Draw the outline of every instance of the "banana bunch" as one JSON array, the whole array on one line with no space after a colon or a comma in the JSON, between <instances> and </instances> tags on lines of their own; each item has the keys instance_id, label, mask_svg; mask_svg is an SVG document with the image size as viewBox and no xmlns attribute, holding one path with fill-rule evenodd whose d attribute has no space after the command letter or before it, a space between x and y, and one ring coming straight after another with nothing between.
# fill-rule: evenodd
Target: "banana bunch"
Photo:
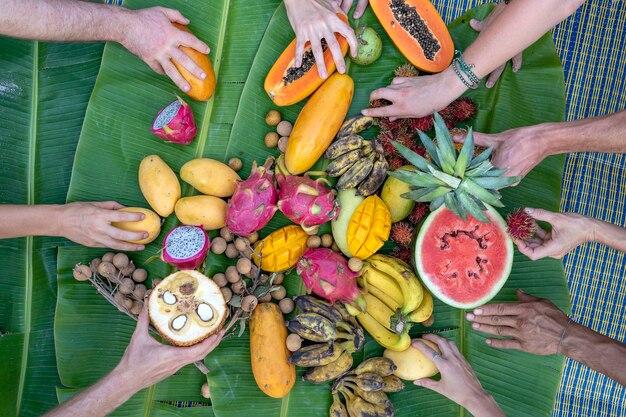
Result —
<instances>
[{"instance_id":1,"label":"banana bunch","mask_svg":"<svg viewBox=\"0 0 626 417\"><path fill-rule=\"evenodd\" d=\"M411 340L408 334L410 323L421 323L426 322L431 318L433 310L433 300L431 294L425 290L410 266L399 259L386 255L376 254L367 259L362 270L362 276L356 281L364 291L364 297L366 305L365 311L357 314L357 319L366 331L380 344L386 348L399 351L405 350L410 346Z\"/></svg>"},{"instance_id":2,"label":"banana bunch","mask_svg":"<svg viewBox=\"0 0 626 417\"><path fill-rule=\"evenodd\" d=\"M335 379L350 369L353 364L352 353L362 349L365 338L362 329L341 303L336 303L332 305L308 295L303 295L295 298L295 304L302 312L286 323L288 329L302 338L315 343L302 347L293 353L288 361L298 366L311 368L301 377L306 382L321 383Z\"/></svg>"},{"instance_id":3,"label":"banana bunch","mask_svg":"<svg viewBox=\"0 0 626 417\"><path fill-rule=\"evenodd\" d=\"M373 118L364 116L355 116L346 120L342 126L335 140L326 150L324 157L331 160L326 170L327 174L332 177L340 177L335 187L339 190L357 188L357 195L368 196L375 193L385 180L389 166L384 156L382 145L375 140L367 141L357 134L373 125Z\"/></svg>"},{"instance_id":4,"label":"banana bunch","mask_svg":"<svg viewBox=\"0 0 626 417\"><path fill-rule=\"evenodd\" d=\"M332 388L333 402L329 411L330 417L392 417L396 414L393 405L387 396L387 392L398 392L404 388L403 382L397 377L391 374L397 369L392 360L382 357L367 359L351 372L341 377L334 383ZM340 400L339 393L343 396L345 403Z\"/></svg>"}]
</instances>

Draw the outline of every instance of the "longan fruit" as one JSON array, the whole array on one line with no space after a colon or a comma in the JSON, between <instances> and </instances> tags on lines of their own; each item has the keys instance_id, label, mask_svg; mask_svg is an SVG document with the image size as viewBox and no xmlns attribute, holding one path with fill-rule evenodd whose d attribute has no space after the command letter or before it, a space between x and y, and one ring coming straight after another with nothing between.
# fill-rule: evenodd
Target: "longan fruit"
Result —
<instances>
[{"instance_id":1,"label":"longan fruit","mask_svg":"<svg viewBox=\"0 0 626 417\"><path fill-rule=\"evenodd\" d=\"M112 263L120 270L127 266L129 262L129 260L128 256L124 253L119 253L115 254L112 260Z\"/></svg>"},{"instance_id":2,"label":"longan fruit","mask_svg":"<svg viewBox=\"0 0 626 417\"><path fill-rule=\"evenodd\" d=\"M76 280L81 281L85 281L89 279L92 275L92 271L90 267L86 265L80 264L78 264L74 267L73 272L73 276Z\"/></svg>"},{"instance_id":3,"label":"longan fruit","mask_svg":"<svg viewBox=\"0 0 626 417\"><path fill-rule=\"evenodd\" d=\"M288 335L286 339L287 349L292 352L294 352L300 349L302 345L302 339L298 334L294 333Z\"/></svg>"},{"instance_id":4,"label":"longan fruit","mask_svg":"<svg viewBox=\"0 0 626 417\"><path fill-rule=\"evenodd\" d=\"M134 289L133 294L137 299L141 300L145 297L147 289L145 285L141 284L136 284Z\"/></svg>"},{"instance_id":5,"label":"longan fruit","mask_svg":"<svg viewBox=\"0 0 626 417\"><path fill-rule=\"evenodd\" d=\"M272 296L274 299L279 301L285 298L286 294L286 290L283 286L279 286L276 290L271 292Z\"/></svg>"},{"instance_id":6,"label":"longan fruit","mask_svg":"<svg viewBox=\"0 0 626 417\"><path fill-rule=\"evenodd\" d=\"M310 227L309 227L304 230L306 234L310 236L315 235L317 235L320 229L320 226L318 225Z\"/></svg>"},{"instance_id":7,"label":"longan fruit","mask_svg":"<svg viewBox=\"0 0 626 417\"><path fill-rule=\"evenodd\" d=\"M270 126L276 126L280 123L282 118L280 113L276 110L270 110L266 115L265 120L266 124Z\"/></svg>"},{"instance_id":8,"label":"longan fruit","mask_svg":"<svg viewBox=\"0 0 626 417\"><path fill-rule=\"evenodd\" d=\"M134 281L130 278L123 278L118 288L119 292L125 295L129 295L130 294L134 291L135 287L135 285Z\"/></svg>"},{"instance_id":9,"label":"longan fruit","mask_svg":"<svg viewBox=\"0 0 626 417\"><path fill-rule=\"evenodd\" d=\"M228 281L224 273L216 273L212 278L215 283L220 287L225 287L228 283Z\"/></svg>"},{"instance_id":10,"label":"longan fruit","mask_svg":"<svg viewBox=\"0 0 626 417\"><path fill-rule=\"evenodd\" d=\"M238 272L245 275L249 273L251 271L252 267L252 263L251 263L250 259L244 258L239 258L236 265L236 268Z\"/></svg>"},{"instance_id":11,"label":"longan fruit","mask_svg":"<svg viewBox=\"0 0 626 417\"><path fill-rule=\"evenodd\" d=\"M326 248L328 248L332 246L333 242L333 238L331 234L327 233L321 236L321 245Z\"/></svg>"},{"instance_id":12,"label":"longan fruit","mask_svg":"<svg viewBox=\"0 0 626 417\"><path fill-rule=\"evenodd\" d=\"M127 297L125 297L123 301L124 305L125 306L127 310L130 310L133 306L135 301Z\"/></svg>"},{"instance_id":13,"label":"longan fruit","mask_svg":"<svg viewBox=\"0 0 626 417\"><path fill-rule=\"evenodd\" d=\"M335 252L340 252L340 248L339 247L336 243L337 242L333 242L331 246L331 250Z\"/></svg>"},{"instance_id":14,"label":"longan fruit","mask_svg":"<svg viewBox=\"0 0 626 417\"><path fill-rule=\"evenodd\" d=\"M143 304L144 305L142 301L135 300L132 305L130 309L130 312L135 315L139 315L141 312L143 308Z\"/></svg>"},{"instance_id":15,"label":"longan fruit","mask_svg":"<svg viewBox=\"0 0 626 417\"><path fill-rule=\"evenodd\" d=\"M233 235L231 231L226 227L224 227L220 229L220 236L227 242L231 242L233 239Z\"/></svg>"},{"instance_id":16,"label":"longan fruit","mask_svg":"<svg viewBox=\"0 0 626 417\"><path fill-rule=\"evenodd\" d=\"M112 262L115 255L115 253L113 252L106 252L102 257L102 262Z\"/></svg>"},{"instance_id":17,"label":"longan fruit","mask_svg":"<svg viewBox=\"0 0 626 417\"><path fill-rule=\"evenodd\" d=\"M241 280L236 282L231 285L231 289L235 294L240 295L244 294L246 289L246 282L243 280Z\"/></svg>"},{"instance_id":18,"label":"longan fruit","mask_svg":"<svg viewBox=\"0 0 626 417\"><path fill-rule=\"evenodd\" d=\"M277 274L276 274L273 281L273 285L278 285L282 284L283 281L285 276L283 273L279 273Z\"/></svg>"},{"instance_id":19,"label":"longan fruit","mask_svg":"<svg viewBox=\"0 0 626 417\"><path fill-rule=\"evenodd\" d=\"M237 250L241 252L245 251L248 247L249 246L247 240L247 239L239 237L240 238L235 239L234 244Z\"/></svg>"},{"instance_id":20,"label":"longan fruit","mask_svg":"<svg viewBox=\"0 0 626 417\"><path fill-rule=\"evenodd\" d=\"M259 233L257 232L255 232L253 233L247 237L248 241L249 241L250 245L252 245L257 242L259 238Z\"/></svg>"},{"instance_id":21,"label":"longan fruit","mask_svg":"<svg viewBox=\"0 0 626 417\"><path fill-rule=\"evenodd\" d=\"M292 312L293 311L295 306L294 301L290 298L283 298L283 299L279 301L279 306L283 314L288 314Z\"/></svg>"},{"instance_id":22,"label":"longan fruit","mask_svg":"<svg viewBox=\"0 0 626 417\"><path fill-rule=\"evenodd\" d=\"M258 298L259 302L270 302L272 299L272 297L270 293L269 292Z\"/></svg>"},{"instance_id":23,"label":"longan fruit","mask_svg":"<svg viewBox=\"0 0 626 417\"><path fill-rule=\"evenodd\" d=\"M293 128L293 126L289 121L283 120L277 126L277 132L280 136L284 136L288 137L291 133Z\"/></svg>"},{"instance_id":24,"label":"longan fruit","mask_svg":"<svg viewBox=\"0 0 626 417\"><path fill-rule=\"evenodd\" d=\"M251 312L257 307L258 303L258 298L253 295L249 295L245 297L244 297L241 304L241 307L244 312Z\"/></svg>"},{"instance_id":25,"label":"longan fruit","mask_svg":"<svg viewBox=\"0 0 626 417\"><path fill-rule=\"evenodd\" d=\"M359 272L362 270L363 266L363 262L360 258L354 257L353 257L349 259L348 264L349 269L353 271L354 272Z\"/></svg>"},{"instance_id":26,"label":"longan fruit","mask_svg":"<svg viewBox=\"0 0 626 417\"><path fill-rule=\"evenodd\" d=\"M122 275L127 277L131 277L136 268L136 267L132 261L131 261L124 267L119 269Z\"/></svg>"},{"instance_id":27,"label":"longan fruit","mask_svg":"<svg viewBox=\"0 0 626 417\"><path fill-rule=\"evenodd\" d=\"M235 157L228 159L228 166L232 169L237 172L237 171L241 170L242 166L242 162L241 159Z\"/></svg>"},{"instance_id":28,"label":"longan fruit","mask_svg":"<svg viewBox=\"0 0 626 417\"><path fill-rule=\"evenodd\" d=\"M211 250L214 254L218 255L223 254L226 250L227 246L227 242L226 241L223 237L217 237L213 239L211 246Z\"/></svg>"},{"instance_id":29,"label":"longan fruit","mask_svg":"<svg viewBox=\"0 0 626 417\"><path fill-rule=\"evenodd\" d=\"M139 283L143 282L147 279L147 275L148 275L146 270L141 268L135 269L132 274L132 278L135 282Z\"/></svg>"},{"instance_id":30,"label":"longan fruit","mask_svg":"<svg viewBox=\"0 0 626 417\"><path fill-rule=\"evenodd\" d=\"M98 271L98 267L102 261L100 258L96 258L92 260L91 260L89 264L89 266L93 272L97 272Z\"/></svg>"},{"instance_id":31,"label":"longan fruit","mask_svg":"<svg viewBox=\"0 0 626 417\"><path fill-rule=\"evenodd\" d=\"M313 235L311 236L309 236L307 240L307 247L310 248L319 248L321 245L322 241L320 237L321 236Z\"/></svg>"},{"instance_id":32,"label":"longan fruit","mask_svg":"<svg viewBox=\"0 0 626 417\"><path fill-rule=\"evenodd\" d=\"M235 283L241 280L241 277L237 270L236 266L228 266L225 272L225 276L228 282L233 283Z\"/></svg>"},{"instance_id":33,"label":"longan fruit","mask_svg":"<svg viewBox=\"0 0 626 417\"><path fill-rule=\"evenodd\" d=\"M106 261L107 262L104 261L99 264L98 269L98 274L99 274L105 277L114 283L117 279L117 275L118 271L116 267L110 262Z\"/></svg>"},{"instance_id":34,"label":"longan fruit","mask_svg":"<svg viewBox=\"0 0 626 417\"><path fill-rule=\"evenodd\" d=\"M226 302L228 303L232 298L232 296L233 294L231 289L227 287L222 287L221 290L223 296L225 301Z\"/></svg>"},{"instance_id":35,"label":"longan fruit","mask_svg":"<svg viewBox=\"0 0 626 417\"><path fill-rule=\"evenodd\" d=\"M266 147L270 148L274 148L278 145L280 137L277 132L269 132L265 135L264 139L264 143Z\"/></svg>"},{"instance_id":36,"label":"longan fruit","mask_svg":"<svg viewBox=\"0 0 626 417\"><path fill-rule=\"evenodd\" d=\"M226 256L231 259L237 258L239 256L239 252L236 248L234 244L230 243L229 243L226 248L225 253Z\"/></svg>"},{"instance_id":37,"label":"longan fruit","mask_svg":"<svg viewBox=\"0 0 626 417\"><path fill-rule=\"evenodd\" d=\"M278 148L281 153L285 153L286 151L287 146L289 137L280 137L280 138L278 141Z\"/></svg>"}]
</instances>

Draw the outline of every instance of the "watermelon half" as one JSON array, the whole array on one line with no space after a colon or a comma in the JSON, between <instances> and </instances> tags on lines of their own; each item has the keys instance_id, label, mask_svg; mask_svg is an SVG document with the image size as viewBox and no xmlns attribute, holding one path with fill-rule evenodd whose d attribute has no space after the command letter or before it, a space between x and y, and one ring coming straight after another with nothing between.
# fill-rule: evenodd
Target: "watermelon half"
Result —
<instances>
[{"instance_id":1,"label":"watermelon half","mask_svg":"<svg viewBox=\"0 0 626 417\"><path fill-rule=\"evenodd\" d=\"M436 297L445 303L454 307L468 309L484 304L494 297L506 282L511 270L513 258L513 244L506 231L506 223L496 210L488 206L486 213L492 222L484 224L469 215L466 221L454 214L444 205L430 214L424 221L416 238L415 251L415 261L416 269L423 282Z\"/></svg>"}]
</instances>

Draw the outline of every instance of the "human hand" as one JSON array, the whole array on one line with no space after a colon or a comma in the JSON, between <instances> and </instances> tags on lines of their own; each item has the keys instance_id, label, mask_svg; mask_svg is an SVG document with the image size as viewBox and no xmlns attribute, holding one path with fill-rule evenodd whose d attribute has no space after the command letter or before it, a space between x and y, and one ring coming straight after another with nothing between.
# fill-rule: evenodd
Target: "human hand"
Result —
<instances>
[{"instance_id":1,"label":"human hand","mask_svg":"<svg viewBox=\"0 0 626 417\"><path fill-rule=\"evenodd\" d=\"M141 213L123 212L117 210L124 207L116 202L109 201L105 202L76 202L67 204L61 208L61 217L59 221L59 235L67 238L77 243L91 247L105 247L118 250L129 251L144 250L144 245L128 243L128 241L139 240L148 236L147 232L133 232L120 229L111 225L112 222L129 222L142 220L145 216Z\"/></svg>"},{"instance_id":2,"label":"human hand","mask_svg":"<svg viewBox=\"0 0 626 417\"><path fill-rule=\"evenodd\" d=\"M179 29L172 25L173 21L186 26L189 22L179 11L161 7L152 7L147 9L127 10L125 17L125 28L123 37L120 42L126 48L145 62L156 72L160 74L167 74L178 87L185 92L190 90L190 86L173 64L172 59L185 68L198 79L206 78L204 71L187 55L178 47L181 45L193 48L202 53L209 54L208 46L191 33Z\"/></svg>"},{"instance_id":3,"label":"human hand","mask_svg":"<svg viewBox=\"0 0 626 417\"><path fill-rule=\"evenodd\" d=\"M538 129L533 126L508 130L497 134L489 134L474 132L473 136L475 144L480 146L493 148L493 152L491 162L496 168L503 169L508 169L504 176L519 176L524 177L547 156L547 152L546 147ZM465 135L458 135L452 136L455 142L463 143Z\"/></svg>"},{"instance_id":4,"label":"human hand","mask_svg":"<svg viewBox=\"0 0 626 417\"><path fill-rule=\"evenodd\" d=\"M490 395L485 392L472 368L460 352L454 342L433 334L427 334L422 337L436 344L441 352L441 356L431 347L420 341L415 341L412 345L421 351L428 358L433 361L440 372L442 378L438 381L428 378L424 378L414 381L414 384L433 390L468 409L475 415L494 415L477 412L484 409L486 404L493 406L494 402Z\"/></svg>"},{"instance_id":5,"label":"human hand","mask_svg":"<svg viewBox=\"0 0 626 417\"><path fill-rule=\"evenodd\" d=\"M584 216L573 213L558 213L547 211L542 209L526 208L525 212L536 220L544 221L551 224L552 230L549 232L537 225L535 236L527 240L513 239L519 250L519 251L531 259L536 260L546 257L557 258L561 258L570 251L581 244L585 242L593 240L593 233L592 220Z\"/></svg>"},{"instance_id":6,"label":"human hand","mask_svg":"<svg viewBox=\"0 0 626 417\"><path fill-rule=\"evenodd\" d=\"M471 19L469 24L476 32L481 32L491 24L502 12L507 5L504 3L499 3L485 20L480 21L476 19ZM486 83L486 88L491 88L498 80L505 68L506 63L496 68L489 76ZM512 58L512 71L516 72L522 67L522 52L521 52Z\"/></svg>"},{"instance_id":7,"label":"human hand","mask_svg":"<svg viewBox=\"0 0 626 417\"><path fill-rule=\"evenodd\" d=\"M194 362L203 360L206 356L218 346L224 334L224 329L199 343L188 347L179 347L162 344L153 339L149 333L149 319L146 302L143 309L138 317L137 325L130 342L117 368L124 373L126 380L138 390L148 387L160 381L173 374L184 366Z\"/></svg>"},{"instance_id":8,"label":"human hand","mask_svg":"<svg viewBox=\"0 0 626 417\"><path fill-rule=\"evenodd\" d=\"M564 331L570 319L550 301L529 295L518 289L517 294L520 303L498 303L485 305L477 308L471 313L466 314L467 319L472 322L472 328L493 335L511 337L506 339L487 339L486 343L493 347L509 349L515 349L539 355L558 354L559 344Z\"/></svg>"},{"instance_id":9,"label":"human hand","mask_svg":"<svg viewBox=\"0 0 626 417\"><path fill-rule=\"evenodd\" d=\"M358 0L356 8L352 18L357 19L361 17L367 7L369 0ZM355 0L337 0L338 4L340 4L341 8L345 14L349 14L348 13L351 7Z\"/></svg>"},{"instance_id":10,"label":"human hand","mask_svg":"<svg viewBox=\"0 0 626 417\"><path fill-rule=\"evenodd\" d=\"M387 117L391 119L413 117L417 118L426 116L444 108L464 92L465 88L452 70L449 68L442 72L432 75L424 75L417 77L395 77L389 86L375 90L370 95L370 102L380 99L388 100L393 104L383 107L362 109L361 113L366 116L377 117Z\"/></svg>"},{"instance_id":11,"label":"human hand","mask_svg":"<svg viewBox=\"0 0 626 417\"><path fill-rule=\"evenodd\" d=\"M338 72L344 73L346 68L343 54L335 36L336 32L345 38L350 46L352 56L356 56L357 48L357 40L353 29L336 15L342 12L336 0L285 0L289 21L296 34L296 66L301 66L305 45L309 42L317 65L319 76L324 79L328 76L324 59L321 40L325 39L327 45L330 50Z\"/></svg>"}]
</instances>

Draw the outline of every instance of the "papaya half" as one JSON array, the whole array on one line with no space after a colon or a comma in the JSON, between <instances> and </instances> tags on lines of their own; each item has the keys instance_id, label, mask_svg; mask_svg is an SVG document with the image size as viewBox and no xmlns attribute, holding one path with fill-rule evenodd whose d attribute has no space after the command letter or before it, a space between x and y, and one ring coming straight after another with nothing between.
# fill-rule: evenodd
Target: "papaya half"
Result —
<instances>
[{"instance_id":1,"label":"papaya half","mask_svg":"<svg viewBox=\"0 0 626 417\"><path fill-rule=\"evenodd\" d=\"M206 74L206 79L201 79L197 78L180 64L173 60L172 61L175 66L182 76L190 84L190 90L185 93L194 100L203 101L207 101L214 93L216 85L216 76L211 61L207 54L202 53L191 47L180 45L181 51L191 58ZM178 29L192 33L186 26L176 23L171 23Z\"/></svg>"},{"instance_id":2,"label":"papaya half","mask_svg":"<svg viewBox=\"0 0 626 417\"><path fill-rule=\"evenodd\" d=\"M285 166L291 174L298 175L308 171L323 154L328 147L339 130L346 117L352 100L354 89L354 83L351 77L345 74L335 73L329 77L323 85L315 92L302 109L295 123L287 144L285 155Z\"/></svg>"},{"instance_id":3,"label":"papaya half","mask_svg":"<svg viewBox=\"0 0 626 417\"><path fill-rule=\"evenodd\" d=\"M305 45L301 67L295 67L296 39L294 39L283 52L273 66L266 77L264 85L265 90L274 103L279 106L288 106L296 103L304 99L313 93L324 81L319 75L316 62L309 41ZM324 50L323 57L329 77L336 69L336 65L333 59L331 51L323 41L322 45ZM347 40L339 34L335 33L336 38L344 57L348 50ZM336 14L346 23L348 23L347 17L343 14Z\"/></svg>"},{"instance_id":4,"label":"papaya half","mask_svg":"<svg viewBox=\"0 0 626 417\"><path fill-rule=\"evenodd\" d=\"M427 0L370 0L370 5L381 24L393 42L400 51L414 66L420 70L433 73L442 71L449 66L454 55L454 44L447 28L436 8Z\"/></svg>"}]
</instances>

